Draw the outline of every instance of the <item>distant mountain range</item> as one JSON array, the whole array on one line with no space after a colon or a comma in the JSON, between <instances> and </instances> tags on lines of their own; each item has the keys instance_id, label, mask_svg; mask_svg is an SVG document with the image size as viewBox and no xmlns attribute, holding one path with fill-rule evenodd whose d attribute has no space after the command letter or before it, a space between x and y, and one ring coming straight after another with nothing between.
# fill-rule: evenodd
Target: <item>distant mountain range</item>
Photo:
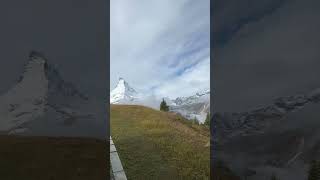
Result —
<instances>
[{"instance_id":1,"label":"distant mountain range","mask_svg":"<svg viewBox=\"0 0 320 180\"><path fill-rule=\"evenodd\" d=\"M12 88L8 90L5 94L0 95L0 130L1 134L39 135L60 136L80 136L105 137L106 130L102 127L104 123L103 118L103 112L97 112L101 109L99 103L91 99L81 92L71 83L64 80L56 67L48 62L44 55L38 52L32 51L24 66L24 70L19 79Z\"/></svg>"},{"instance_id":2,"label":"distant mountain range","mask_svg":"<svg viewBox=\"0 0 320 180\"><path fill-rule=\"evenodd\" d=\"M215 154L214 159L225 162L232 170L242 177L249 179L268 179L272 174L276 174L279 179L290 180L296 180L307 179L308 168L312 160L318 160L320 156L320 88L307 93L278 98L274 100L272 104L262 107L257 107L244 112L217 112L213 114L211 126L212 140L215 147L212 154Z\"/></svg>"},{"instance_id":3,"label":"distant mountain range","mask_svg":"<svg viewBox=\"0 0 320 180\"><path fill-rule=\"evenodd\" d=\"M131 104L142 105L154 108L159 110L161 100L165 98L165 100L169 106L170 111L175 112L180 114L188 119L197 119L200 123L204 122L207 114L210 110L210 90L206 90L200 91L190 96L184 97L179 97L172 99L165 97L157 97L152 94L143 94L138 92L127 83L123 78L119 78L119 80L115 88L111 91L110 96L110 104Z\"/></svg>"}]
</instances>

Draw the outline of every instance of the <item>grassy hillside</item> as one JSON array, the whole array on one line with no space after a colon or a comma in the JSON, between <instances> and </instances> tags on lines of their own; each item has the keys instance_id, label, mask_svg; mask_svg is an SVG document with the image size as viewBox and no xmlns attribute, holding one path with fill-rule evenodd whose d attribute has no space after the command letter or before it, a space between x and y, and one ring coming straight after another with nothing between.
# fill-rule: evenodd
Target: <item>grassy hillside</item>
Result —
<instances>
[{"instance_id":1,"label":"grassy hillside","mask_svg":"<svg viewBox=\"0 0 320 180\"><path fill-rule=\"evenodd\" d=\"M193 124L180 116L170 113L162 112L145 107L133 105L111 105L111 133L128 178L129 179L172 179L176 180L183 179L209 179L210 169L209 129L205 127Z\"/></svg>"},{"instance_id":2,"label":"grassy hillside","mask_svg":"<svg viewBox=\"0 0 320 180\"><path fill-rule=\"evenodd\" d=\"M107 143L101 140L78 138L58 138L36 137L26 137L4 136L0 136L0 172L1 180L13 180L17 179L30 180L34 180L38 179L45 180L60 180L64 179L73 180L97 180L106 179L109 175L108 170Z\"/></svg>"}]
</instances>

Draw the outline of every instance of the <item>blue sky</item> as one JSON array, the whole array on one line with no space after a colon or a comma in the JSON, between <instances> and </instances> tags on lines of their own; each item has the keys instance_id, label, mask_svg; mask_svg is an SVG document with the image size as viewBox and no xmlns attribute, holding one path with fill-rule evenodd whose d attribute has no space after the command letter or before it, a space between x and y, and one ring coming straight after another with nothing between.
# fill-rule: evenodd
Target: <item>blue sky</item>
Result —
<instances>
[{"instance_id":1,"label":"blue sky","mask_svg":"<svg viewBox=\"0 0 320 180\"><path fill-rule=\"evenodd\" d=\"M152 92L160 96L176 97L190 95L199 90L210 88L210 0L123 0L111 0L111 39L110 43L111 49L111 55L110 88L112 89L116 84L119 77L123 77L127 81L137 90L141 92Z\"/></svg>"}]
</instances>

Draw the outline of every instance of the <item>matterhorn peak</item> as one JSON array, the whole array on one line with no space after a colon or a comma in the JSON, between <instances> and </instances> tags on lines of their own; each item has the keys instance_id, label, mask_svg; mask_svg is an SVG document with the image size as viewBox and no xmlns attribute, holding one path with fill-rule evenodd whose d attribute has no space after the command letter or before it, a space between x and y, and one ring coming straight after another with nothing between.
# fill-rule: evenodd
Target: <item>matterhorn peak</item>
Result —
<instances>
[{"instance_id":1,"label":"matterhorn peak","mask_svg":"<svg viewBox=\"0 0 320 180\"><path fill-rule=\"evenodd\" d=\"M39 57L44 58L45 57L41 52L32 50L29 55L30 58L34 58Z\"/></svg>"},{"instance_id":2,"label":"matterhorn peak","mask_svg":"<svg viewBox=\"0 0 320 180\"><path fill-rule=\"evenodd\" d=\"M46 60L45 56L41 53L37 51L31 51L29 55L29 60L27 65L31 63L35 63L43 65L45 64L47 60Z\"/></svg>"},{"instance_id":3,"label":"matterhorn peak","mask_svg":"<svg viewBox=\"0 0 320 180\"><path fill-rule=\"evenodd\" d=\"M133 92L138 93L134 90L136 89L134 89L124 80L125 79L120 77L115 89L117 89L124 92L131 92L131 93Z\"/></svg>"},{"instance_id":4,"label":"matterhorn peak","mask_svg":"<svg viewBox=\"0 0 320 180\"><path fill-rule=\"evenodd\" d=\"M138 98L138 94L136 90L131 87L130 86L124 79L120 77L116 86L111 92L110 95L110 103L113 104L126 103L131 102Z\"/></svg>"},{"instance_id":5,"label":"matterhorn peak","mask_svg":"<svg viewBox=\"0 0 320 180\"><path fill-rule=\"evenodd\" d=\"M87 100L88 98L83 94L78 91L74 85L70 82L66 82L60 74L57 67L54 64L50 64L43 53L34 50L30 52L28 61L25 63L23 72L20 76L18 82L19 83L23 83L23 81L32 81L30 82L41 84L46 84L48 91L49 94L59 94L63 96L78 96L82 99L83 99ZM27 82L27 85L31 83Z\"/></svg>"},{"instance_id":6,"label":"matterhorn peak","mask_svg":"<svg viewBox=\"0 0 320 180\"><path fill-rule=\"evenodd\" d=\"M122 86L126 88L130 86L129 85L124 79L120 77L116 86L116 88L120 86ZM125 89L124 88L124 90L125 90Z\"/></svg>"},{"instance_id":7,"label":"matterhorn peak","mask_svg":"<svg viewBox=\"0 0 320 180\"><path fill-rule=\"evenodd\" d=\"M93 101L83 94L70 82L64 80L55 66L49 64L43 54L32 50L24 66L24 70L18 82L4 94L0 94L0 132L8 134L23 134L42 135L75 136L82 135L87 132L88 126L95 126L91 129L96 129L101 126L100 119L95 116L96 109L100 103ZM90 136L103 136L104 134L100 132L90 132Z\"/></svg>"}]
</instances>

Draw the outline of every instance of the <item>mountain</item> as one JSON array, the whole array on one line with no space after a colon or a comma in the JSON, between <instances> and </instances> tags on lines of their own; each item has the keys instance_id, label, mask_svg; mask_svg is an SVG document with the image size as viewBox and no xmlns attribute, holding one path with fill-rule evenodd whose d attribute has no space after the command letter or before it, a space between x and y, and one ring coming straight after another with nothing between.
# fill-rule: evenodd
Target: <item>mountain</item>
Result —
<instances>
[{"instance_id":1,"label":"mountain","mask_svg":"<svg viewBox=\"0 0 320 180\"><path fill-rule=\"evenodd\" d=\"M273 104L263 107L258 107L248 111L244 112L223 112L225 113L218 112L214 113L213 117L214 121L214 126L213 126L215 134L215 140L220 141L218 140L225 141L230 137L237 136L246 136L251 134L260 133L271 126L274 122L275 123L279 122L279 120L296 111L308 107L306 105L320 102L320 89L317 89L307 94L301 94L285 97L281 97L274 100Z\"/></svg>"},{"instance_id":2,"label":"mountain","mask_svg":"<svg viewBox=\"0 0 320 180\"><path fill-rule=\"evenodd\" d=\"M197 92L193 95L186 97L179 97L171 101L174 102L170 105L170 111L176 112L180 114L188 119L192 119L196 118L200 123L204 123L205 120L207 115L210 111L210 90L205 90Z\"/></svg>"},{"instance_id":3,"label":"mountain","mask_svg":"<svg viewBox=\"0 0 320 180\"><path fill-rule=\"evenodd\" d=\"M45 110L45 104L47 104L48 84L48 80L45 74L45 60L37 56L35 52L31 52L28 63L25 66L23 74L20 78L17 84L9 91L5 94L0 97L0 109L1 127L0 131L7 131L8 133L21 132L26 130L22 125L37 117L43 115Z\"/></svg>"},{"instance_id":4,"label":"mountain","mask_svg":"<svg viewBox=\"0 0 320 180\"><path fill-rule=\"evenodd\" d=\"M214 152L216 160L222 160L235 172L242 177L247 176L250 180L269 178L271 174L276 173L279 179L290 180L294 180L307 179L307 173L310 162L320 157L320 110L320 88L309 93L301 94L285 97L281 97L274 100L273 103L267 106L254 108L246 112L224 112L226 113L217 112L213 115L212 122L212 140L216 147ZM247 172L251 172L249 178L248 176Z\"/></svg>"},{"instance_id":5,"label":"mountain","mask_svg":"<svg viewBox=\"0 0 320 180\"><path fill-rule=\"evenodd\" d=\"M191 96L185 97L179 97L175 99L171 99L167 97L163 98L163 97L157 97L153 94L145 94L143 95L131 87L123 78L119 78L119 80L115 88L111 91L110 96L110 104L129 104L142 105L154 108L154 109L158 109L162 99L164 99L170 107L170 111L175 112L183 116L188 119L192 119L196 118L200 123L203 123L210 108L210 90L206 90L200 91Z\"/></svg>"},{"instance_id":6,"label":"mountain","mask_svg":"<svg viewBox=\"0 0 320 180\"><path fill-rule=\"evenodd\" d=\"M29 56L28 60L24 66L24 71L15 85L4 94L0 96L0 132L3 134L40 135L67 136L84 136L105 137L104 131L101 126L102 122L100 115L103 114L99 110L97 102L89 99L86 95L82 94L73 84L64 80L56 67L48 62L44 55L38 52L32 51Z\"/></svg>"},{"instance_id":7,"label":"mountain","mask_svg":"<svg viewBox=\"0 0 320 180\"><path fill-rule=\"evenodd\" d=\"M159 109L160 101L161 100L154 95L152 94L143 94L137 91L129 85L130 84L123 79L124 78L119 78L119 80L116 86L110 93L110 104L124 104L141 105L149 107L156 109Z\"/></svg>"},{"instance_id":8,"label":"mountain","mask_svg":"<svg viewBox=\"0 0 320 180\"><path fill-rule=\"evenodd\" d=\"M211 90L207 89L205 90L204 90L197 92L193 95L185 97L179 97L172 101L177 105L179 106L183 105L186 105L198 103L209 102L210 100L210 91Z\"/></svg>"},{"instance_id":9,"label":"mountain","mask_svg":"<svg viewBox=\"0 0 320 180\"><path fill-rule=\"evenodd\" d=\"M132 103L137 100L139 95L137 91L131 87L129 85L123 78L119 78L119 80L115 88L111 91L110 96L110 103L113 104L119 104Z\"/></svg>"}]
</instances>

